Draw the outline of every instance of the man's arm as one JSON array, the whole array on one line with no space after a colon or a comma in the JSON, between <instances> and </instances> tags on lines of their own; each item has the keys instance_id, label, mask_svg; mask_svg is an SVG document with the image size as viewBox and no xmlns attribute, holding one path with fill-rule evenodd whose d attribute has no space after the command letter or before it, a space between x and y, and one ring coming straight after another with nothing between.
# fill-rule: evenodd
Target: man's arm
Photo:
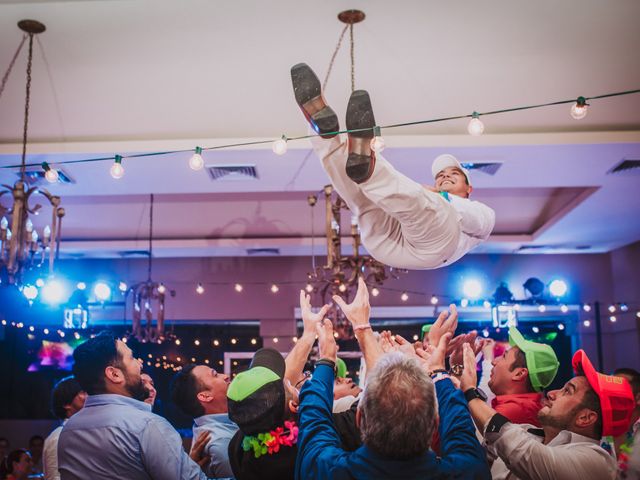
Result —
<instances>
[{"instance_id":1,"label":"man's arm","mask_svg":"<svg viewBox=\"0 0 640 480\"><path fill-rule=\"evenodd\" d=\"M451 204L461 216L461 228L463 232L470 236L485 240L490 236L495 224L495 211L481 202L474 201L454 195L450 195L449 198Z\"/></svg>"},{"instance_id":2,"label":"man's arm","mask_svg":"<svg viewBox=\"0 0 640 480\"><path fill-rule=\"evenodd\" d=\"M374 335L369 322L370 310L369 293L364 279L360 276L358 279L358 289L355 297L352 303L348 304L338 295L333 296L334 303L336 302L352 325L355 336L358 342L364 358L367 370L369 373L373 368L383 353Z\"/></svg>"},{"instance_id":3,"label":"man's arm","mask_svg":"<svg viewBox=\"0 0 640 480\"><path fill-rule=\"evenodd\" d=\"M341 441L333 423L332 411L333 399L334 369L324 363L316 366L312 380L305 383L300 394L298 452L296 460L295 476L297 480L333 478L331 469L337 466L340 459L347 454L340 447ZM324 321L322 326L318 326L320 359L335 361L337 354L337 349L333 335L333 329L330 321Z\"/></svg>"},{"instance_id":4,"label":"man's arm","mask_svg":"<svg viewBox=\"0 0 640 480\"><path fill-rule=\"evenodd\" d=\"M181 438L174 428L163 418L158 417L149 421L140 436L140 442L142 462L149 476L156 480L206 480L206 476L198 464L194 462L184 450L182 446Z\"/></svg>"},{"instance_id":5,"label":"man's arm","mask_svg":"<svg viewBox=\"0 0 640 480\"><path fill-rule=\"evenodd\" d=\"M318 313L313 313L311 307L310 298L302 289L300 292L300 306L303 323L303 333L285 359L286 366L285 377L294 386L298 381L308 357L315 342L316 330L316 326L324 317L329 309L329 305L324 305Z\"/></svg>"}]
</instances>

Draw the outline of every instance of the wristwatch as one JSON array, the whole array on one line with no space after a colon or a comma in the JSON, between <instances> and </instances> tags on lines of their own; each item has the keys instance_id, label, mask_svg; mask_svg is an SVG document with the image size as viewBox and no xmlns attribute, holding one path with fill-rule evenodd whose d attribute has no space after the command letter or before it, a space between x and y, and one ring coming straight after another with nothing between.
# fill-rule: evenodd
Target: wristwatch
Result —
<instances>
[{"instance_id":1,"label":"wristwatch","mask_svg":"<svg viewBox=\"0 0 640 480\"><path fill-rule=\"evenodd\" d=\"M479 399L483 401L484 402L486 402L488 397L487 396L485 392L478 388L470 388L464 392L465 399L469 402L474 399Z\"/></svg>"}]
</instances>

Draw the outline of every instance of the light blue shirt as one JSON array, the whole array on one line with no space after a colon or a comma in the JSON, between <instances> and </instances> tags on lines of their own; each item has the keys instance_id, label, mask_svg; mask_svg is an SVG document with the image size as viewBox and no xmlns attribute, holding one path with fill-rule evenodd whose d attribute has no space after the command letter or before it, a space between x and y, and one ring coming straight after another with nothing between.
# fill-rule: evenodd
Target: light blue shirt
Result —
<instances>
[{"instance_id":1,"label":"light blue shirt","mask_svg":"<svg viewBox=\"0 0 640 480\"><path fill-rule=\"evenodd\" d=\"M194 418L193 437L194 442L199 434L204 431L211 432L211 438L207 446L207 452L211 459L207 472L208 476L212 478L232 478L233 474L229 460L229 456L228 452L229 442L238 430L238 426L229 419L228 414L210 414Z\"/></svg>"},{"instance_id":2,"label":"light blue shirt","mask_svg":"<svg viewBox=\"0 0 640 480\"><path fill-rule=\"evenodd\" d=\"M146 480L207 479L199 466L191 460L183 448L180 436L170 423L163 418L151 412L151 406L143 402L117 394L102 394L88 396L84 408L70 418L61 432L58 445L58 466L62 480L105 480L109 479Z\"/></svg>"}]
</instances>

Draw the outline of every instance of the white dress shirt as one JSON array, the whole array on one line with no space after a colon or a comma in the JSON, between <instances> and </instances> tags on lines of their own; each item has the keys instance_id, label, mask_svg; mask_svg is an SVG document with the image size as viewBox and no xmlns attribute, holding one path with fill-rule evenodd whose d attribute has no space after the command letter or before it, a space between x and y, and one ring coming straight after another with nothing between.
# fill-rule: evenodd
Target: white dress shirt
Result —
<instances>
[{"instance_id":1,"label":"white dress shirt","mask_svg":"<svg viewBox=\"0 0 640 480\"><path fill-rule=\"evenodd\" d=\"M57 453L59 437L64 425L66 424L67 420L65 419L61 425L54 429L44 441L43 452L43 462L44 478L47 480L60 480L60 474L58 470L58 455Z\"/></svg>"}]
</instances>

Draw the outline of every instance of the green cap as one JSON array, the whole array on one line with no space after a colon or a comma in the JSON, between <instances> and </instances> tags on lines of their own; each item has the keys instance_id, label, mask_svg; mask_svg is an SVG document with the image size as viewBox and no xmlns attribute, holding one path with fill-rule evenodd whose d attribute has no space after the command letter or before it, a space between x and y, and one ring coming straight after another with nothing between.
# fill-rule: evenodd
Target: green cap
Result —
<instances>
[{"instance_id":1,"label":"green cap","mask_svg":"<svg viewBox=\"0 0 640 480\"><path fill-rule=\"evenodd\" d=\"M432 325L433 324L424 324L421 329L421 338L423 339L429 332Z\"/></svg>"},{"instance_id":2,"label":"green cap","mask_svg":"<svg viewBox=\"0 0 640 480\"><path fill-rule=\"evenodd\" d=\"M342 359L338 357L336 360L337 377L341 378L345 378L347 373L347 368L346 363Z\"/></svg>"},{"instance_id":3,"label":"green cap","mask_svg":"<svg viewBox=\"0 0 640 480\"><path fill-rule=\"evenodd\" d=\"M282 381L280 377L273 371L265 367L257 366L239 374L236 377L229 385L227 393L227 397L232 400L238 402L242 401L266 385L272 382Z\"/></svg>"},{"instance_id":4,"label":"green cap","mask_svg":"<svg viewBox=\"0 0 640 480\"><path fill-rule=\"evenodd\" d=\"M559 366L558 360L552 347L548 345L527 340L523 336L514 326L509 329L509 345L516 346L525 353L526 362L530 380L535 391L539 392L551 384L555 377Z\"/></svg>"}]
</instances>

